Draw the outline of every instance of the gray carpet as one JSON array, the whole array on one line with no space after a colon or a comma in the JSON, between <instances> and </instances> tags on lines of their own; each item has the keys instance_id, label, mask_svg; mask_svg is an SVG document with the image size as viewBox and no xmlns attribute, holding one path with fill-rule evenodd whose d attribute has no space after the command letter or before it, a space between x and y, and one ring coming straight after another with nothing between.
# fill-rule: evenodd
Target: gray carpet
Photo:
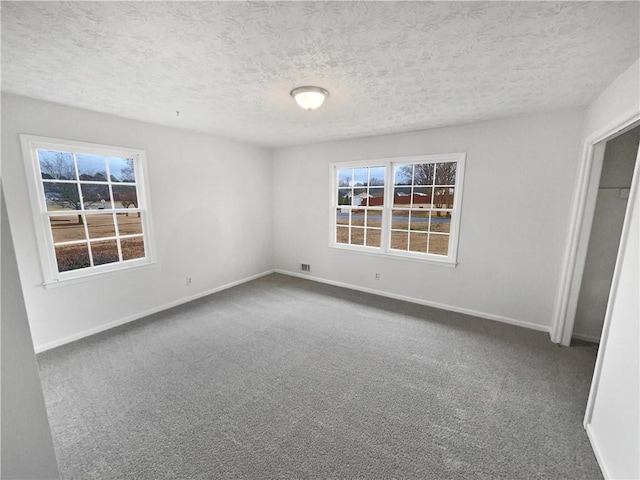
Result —
<instances>
[{"instance_id":1,"label":"gray carpet","mask_svg":"<svg viewBox=\"0 0 640 480\"><path fill-rule=\"evenodd\" d=\"M38 355L43 386L61 473L66 478L136 478L416 478L437 479L602 478L581 424L597 347L584 343L566 349L551 344L547 334L280 275L272 275Z\"/></svg>"}]
</instances>

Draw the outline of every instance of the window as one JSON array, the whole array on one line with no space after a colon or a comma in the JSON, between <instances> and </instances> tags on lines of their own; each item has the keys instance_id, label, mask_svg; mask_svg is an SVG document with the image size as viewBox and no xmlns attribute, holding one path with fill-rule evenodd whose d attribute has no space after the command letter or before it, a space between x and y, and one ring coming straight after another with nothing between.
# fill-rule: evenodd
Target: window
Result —
<instances>
[{"instance_id":1,"label":"window","mask_svg":"<svg viewBox=\"0 0 640 480\"><path fill-rule=\"evenodd\" d=\"M338 169L338 190L336 218L336 242L343 244L358 245L365 245L371 247L381 247L381 232L384 194L385 166L368 167Z\"/></svg>"},{"instance_id":2,"label":"window","mask_svg":"<svg viewBox=\"0 0 640 480\"><path fill-rule=\"evenodd\" d=\"M22 144L44 275L46 283L53 282L150 263L152 259L149 210L146 196L144 151L31 136L21 135Z\"/></svg>"},{"instance_id":3,"label":"window","mask_svg":"<svg viewBox=\"0 0 640 480\"><path fill-rule=\"evenodd\" d=\"M333 207L332 212L332 233L331 246L359 251L451 263L455 263L456 259L465 153L415 157L332 164Z\"/></svg>"}]
</instances>

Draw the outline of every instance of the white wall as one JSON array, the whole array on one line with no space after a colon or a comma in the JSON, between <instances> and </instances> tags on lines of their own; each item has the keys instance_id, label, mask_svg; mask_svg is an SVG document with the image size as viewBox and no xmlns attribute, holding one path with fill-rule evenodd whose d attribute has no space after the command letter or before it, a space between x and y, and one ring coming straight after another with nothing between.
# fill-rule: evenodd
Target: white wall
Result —
<instances>
[{"instance_id":1,"label":"white wall","mask_svg":"<svg viewBox=\"0 0 640 480\"><path fill-rule=\"evenodd\" d=\"M2 201L1 216L1 264L2 285L1 298L1 392L1 427L0 431L1 461L0 476L4 479L50 479L59 478L59 474L34 351L11 237L4 201Z\"/></svg>"},{"instance_id":2,"label":"white wall","mask_svg":"<svg viewBox=\"0 0 640 480\"><path fill-rule=\"evenodd\" d=\"M206 135L177 130L7 94L2 94L2 166L8 211L34 343L38 350L82 335L222 286L269 270L272 265L271 161L269 152L263 149ZM133 270L81 283L44 289L19 140L20 133L144 149L147 153L150 193L158 261L156 265ZM193 283L187 288L185 278L192 275Z\"/></svg>"},{"instance_id":3,"label":"white wall","mask_svg":"<svg viewBox=\"0 0 640 480\"><path fill-rule=\"evenodd\" d=\"M625 479L640 478L640 321L640 306L639 302L640 282L640 226L640 197L636 196L629 221L629 230L627 244L622 252L617 289L611 299L611 316L603 358L593 413L588 429L604 471L611 478Z\"/></svg>"},{"instance_id":4,"label":"white wall","mask_svg":"<svg viewBox=\"0 0 640 480\"><path fill-rule=\"evenodd\" d=\"M576 176L584 112L577 110L559 112L409 133L281 149L274 151L274 223L275 267L284 271L299 272L301 260L311 264L313 276L334 282L340 282L393 295L403 295L425 303L435 303L548 331L550 322L573 186ZM444 152L467 152L459 247L458 267L452 268L353 253L329 248L330 216L329 162ZM374 280L374 272L381 272L381 280Z\"/></svg>"},{"instance_id":5,"label":"white wall","mask_svg":"<svg viewBox=\"0 0 640 480\"><path fill-rule=\"evenodd\" d=\"M637 196L634 201L630 201L634 211L626 220L629 224L629 236L619 255L619 261L615 268L619 271L619 287L609 301L610 317L606 321L597 361L593 384L590 393L586 427L599 462L605 476L620 479L640 478L640 361L639 357L640 343L639 320L640 316L639 227L640 206ZM640 113L640 61L638 61L609 86L588 108L584 137L588 138L608 129ZM635 183L638 178L636 169Z\"/></svg>"},{"instance_id":6,"label":"white wall","mask_svg":"<svg viewBox=\"0 0 640 480\"><path fill-rule=\"evenodd\" d=\"M613 275L628 198L621 194L630 188L638 147L640 126L636 128L607 142L596 205L576 312L573 337L595 341L599 341L601 333Z\"/></svg>"}]
</instances>

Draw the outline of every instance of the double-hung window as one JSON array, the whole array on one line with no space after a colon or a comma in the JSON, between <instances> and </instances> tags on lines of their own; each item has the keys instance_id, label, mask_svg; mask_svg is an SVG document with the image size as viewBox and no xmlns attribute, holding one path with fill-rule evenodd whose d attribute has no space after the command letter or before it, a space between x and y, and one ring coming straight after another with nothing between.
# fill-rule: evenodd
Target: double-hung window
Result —
<instances>
[{"instance_id":1,"label":"double-hung window","mask_svg":"<svg viewBox=\"0 0 640 480\"><path fill-rule=\"evenodd\" d=\"M141 150L38 137L21 134L21 139L45 284L147 264L153 261L150 219L146 183L145 152Z\"/></svg>"},{"instance_id":2,"label":"double-hung window","mask_svg":"<svg viewBox=\"0 0 640 480\"><path fill-rule=\"evenodd\" d=\"M464 153L455 153L331 164L332 174L332 234L330 243L332 247L452 264L456 262L465 155Z\"/></svg>"}]
</instances>

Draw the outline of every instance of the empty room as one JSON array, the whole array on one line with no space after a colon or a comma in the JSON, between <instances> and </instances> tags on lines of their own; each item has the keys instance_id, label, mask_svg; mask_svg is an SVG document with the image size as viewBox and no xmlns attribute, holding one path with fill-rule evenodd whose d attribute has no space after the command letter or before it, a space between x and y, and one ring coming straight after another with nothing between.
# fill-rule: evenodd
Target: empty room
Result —
<instances>
[{"instance_id":1,"label":"empty room","mask_svg":"<svg viewBox=\"0 0 640 480\"><path fill-rule=\"evenodd\" d=\"M640 371L639 284L640 2L626 2L258 2L1 1L1 119L1 475L3 479L153 479L276 478L557 479L640 478Z\"/></svg>"}]
</instances>

